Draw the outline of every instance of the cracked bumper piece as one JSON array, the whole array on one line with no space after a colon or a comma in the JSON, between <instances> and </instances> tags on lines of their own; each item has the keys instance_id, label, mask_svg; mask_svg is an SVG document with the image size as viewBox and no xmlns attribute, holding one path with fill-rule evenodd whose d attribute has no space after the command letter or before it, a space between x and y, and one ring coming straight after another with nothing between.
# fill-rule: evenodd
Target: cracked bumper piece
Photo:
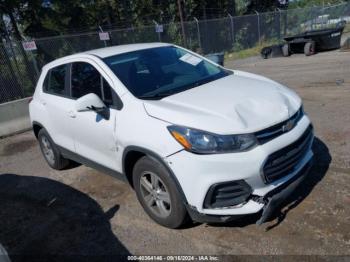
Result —
<instances>
[{"instance_id":1,"label":"cracked bumper piece","mask_svg":"<svg viewBox=\"0 0 350 262\"><path fill-rule=\"evenodd\" d=\"M296 189L303 181L307 175L312 165L312 160L306 165L305 165L298 175L292 179L285 184L268 193L263 199L266 203L263 209L262 215L260 219L256 223L258 226L269 220L279 208L281 208L285 202L293 193Z\"/></svg>"}]
</instances>

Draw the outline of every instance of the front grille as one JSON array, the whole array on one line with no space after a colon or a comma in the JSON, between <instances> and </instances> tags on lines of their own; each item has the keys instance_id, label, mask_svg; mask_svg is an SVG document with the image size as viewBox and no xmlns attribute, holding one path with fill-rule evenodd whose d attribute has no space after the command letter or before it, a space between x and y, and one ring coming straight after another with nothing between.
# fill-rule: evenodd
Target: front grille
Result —
<instances>
[{"instance_id":1,"label":"front grille","mask_svg":"<svg viewBox=\"0 0 350 262\"><path fill-rule=\"evenodd\" d=\"M233 181L220 183L212 185L208 191L204 203L204 208L220 208L234 206L243 203L251 196L252 190L250 186L243 180L236 180L238 181Z\"/></svg>"},{"instance_id":2,"label":"front grille","mask_svg":"<svg viewBox=\"0 0 350 262\"><path fill-rule=\"evenodd\" d=\"M286 147L279 150L270 155L266 161L263 168L263 175L266 183L270 183L275 181L293 172L295 168L300 162L307 152L310 146L313 137L312 126L310 125L304 133L298 140L291 144Z\"/></svg>"},{"instance_id":3,"label":"front grille","mask_svg":"<svg viewBox=\"0 0 350 262\"><path fill-rule=\"evenodd\" d=\"M280 123L268 128L255 133L255 135L257 139L260 144L263 144L283 134L284 133L289 131L295 127L295 126L303 116L304 115L302 106L293 116L286 120ZM286 130L285 127L286 126L289 121L293 127L288 130Z\"/></svg>"}]
</instances>

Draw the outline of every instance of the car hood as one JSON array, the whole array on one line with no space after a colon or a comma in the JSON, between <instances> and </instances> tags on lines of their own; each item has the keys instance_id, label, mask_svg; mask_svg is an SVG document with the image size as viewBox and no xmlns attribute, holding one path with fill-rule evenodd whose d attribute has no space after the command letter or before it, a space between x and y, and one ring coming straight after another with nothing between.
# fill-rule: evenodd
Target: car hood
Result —
<instances>
[{"instance_id":1,"label":"car hood","mask_svg":"<svg viewBox=\"0 0 350 262\"><path fill-rule=\"evenodd\" d=\"M267 78L253 74L234 70L234 74L183 92L169 96L160 100L154 100L144 101L144 106L146 111L150 116L178 125L185 126L220 134L234 134L255 132L271 126L289 118L298 110L301 105L301 101L297 94L289 89Z\"/></svg>"}]
</instances>

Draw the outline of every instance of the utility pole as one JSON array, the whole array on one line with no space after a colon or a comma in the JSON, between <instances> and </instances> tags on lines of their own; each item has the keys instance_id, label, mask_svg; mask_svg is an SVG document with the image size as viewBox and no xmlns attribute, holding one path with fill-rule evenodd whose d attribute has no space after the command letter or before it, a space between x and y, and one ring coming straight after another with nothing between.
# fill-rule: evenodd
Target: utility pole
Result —
<instances>
[{"instance_id":1,"label":"utility pole","mask_svg":"<svg viewBox=\"0 0 350 262\"><path fill-rule=\"evenodd\" d=\"M183 43L186 48L186 38L184 25L183 16L181 2L181 0L179 0L177 1L179 14L181 26L183 39Z\"/></svg>"},{"instance_id":2,"label":"utility pole","mask_svg":"<svg viewBox=\"0 0 350 262\"><path fill-rule=\"evenodd\" d=\"M229 13L228 12L229 19L230 17L231 31L231 36L232 44L233 46L235 42L234 31L234 25L233 16Z\"/></svg>"}]
</instances>

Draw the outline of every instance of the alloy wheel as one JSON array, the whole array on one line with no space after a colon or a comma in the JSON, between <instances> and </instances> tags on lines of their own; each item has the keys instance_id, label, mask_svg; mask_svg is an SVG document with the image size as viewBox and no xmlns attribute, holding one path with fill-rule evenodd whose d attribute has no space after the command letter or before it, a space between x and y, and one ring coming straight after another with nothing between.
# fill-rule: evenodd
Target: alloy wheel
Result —
<instances>
[{"instance_id":1,"label":"alloy wheel","mask_svg":"<svg viewBox=\"0 0 350 262\"><path fill-rule=\"evenodd\" d=\"M159 176L154 173L149 171L144 171L140 177L140 188L141 194L148 208L156 215L160 217L166 217L170 215L171 211L171 204L170 195L164 183Z\"/></svg>"},{"instance_id":2,"label":"alloy wheel","mask_svg":"<svg viewBox=\"0 0 350 262\"><path fill-rule=\"evenodd\" d=\"M43 152L46 159L50 164L54 165L55 161L55 157L53 149L50 142L46 136L42 136L42 138L41 139Z\"/></svg>"}]
</instances>

